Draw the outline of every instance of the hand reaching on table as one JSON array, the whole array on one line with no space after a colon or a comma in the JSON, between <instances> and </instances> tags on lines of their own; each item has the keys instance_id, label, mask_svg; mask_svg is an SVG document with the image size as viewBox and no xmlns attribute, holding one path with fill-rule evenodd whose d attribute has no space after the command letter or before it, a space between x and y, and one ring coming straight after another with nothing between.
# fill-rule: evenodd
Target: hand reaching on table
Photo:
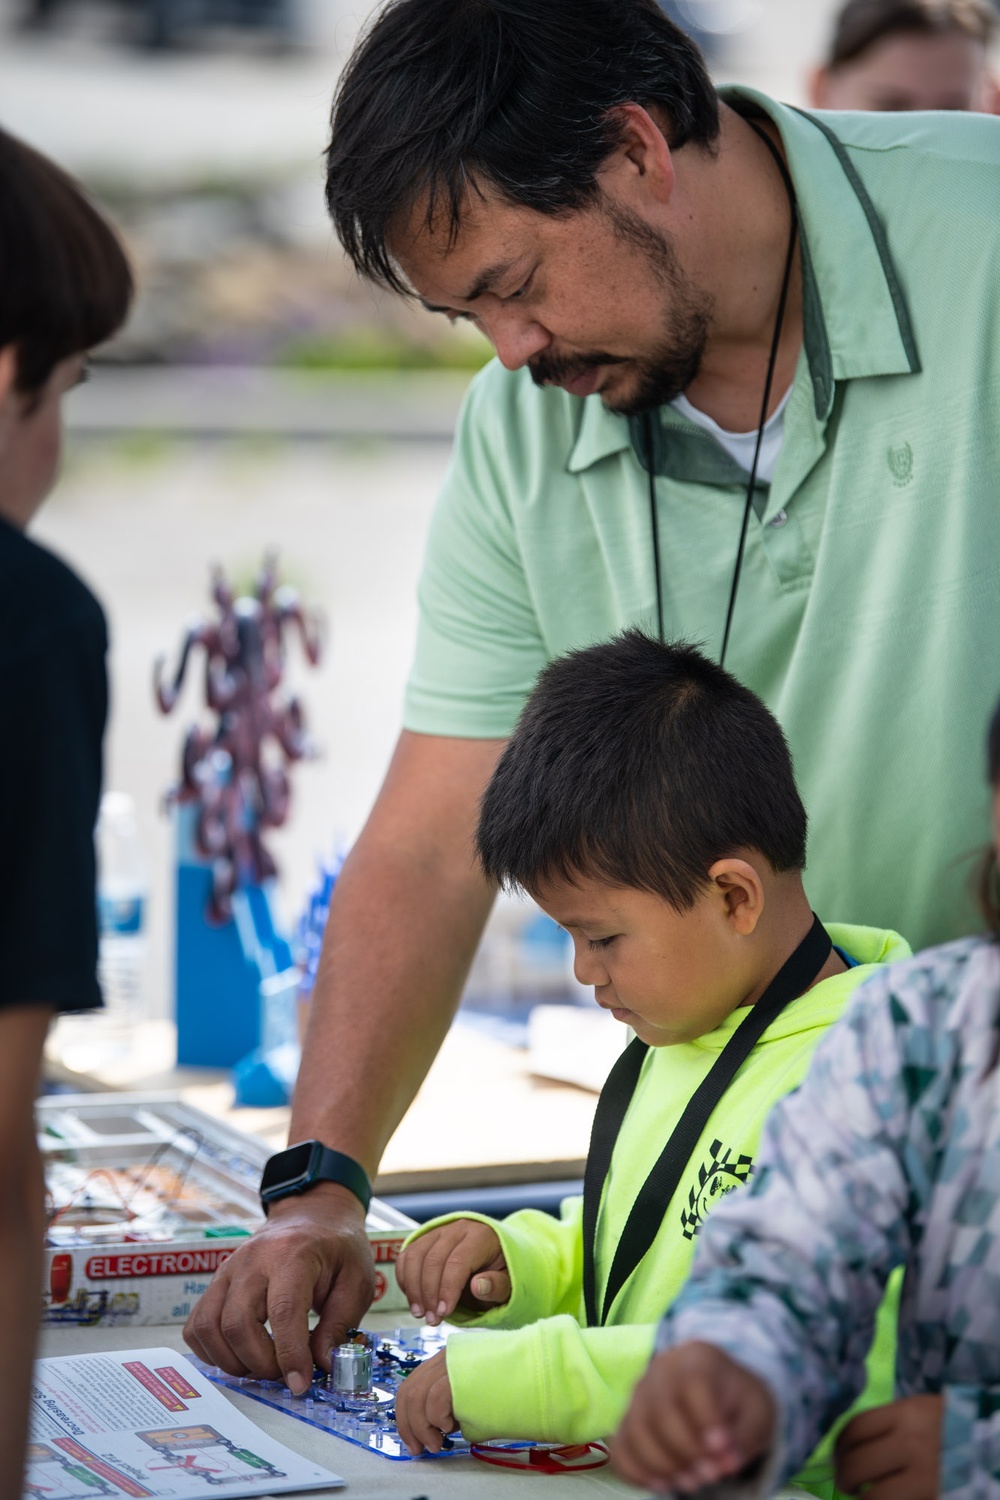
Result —
<instances>
[{"instance_id":1,"label":"hand reaching on table","mask_svg":"<svg viewBox=\"0 0 1000 1500\"><path fill-rule=\"evenodd\" d=\"M620 1476L636 1486L659 1493L692 1493L737 1474L764 1455L773 1441L775 1414L773 1399L763 1382L714 1345L692 1341L654 1356L637 1388L611 1448L612 1463Z\"/></svg>"},{"instance_id":2,"label":"hand reaching on table","mask_svg":"<svg viewBox=\"0 0 1000 1500\"><path fill-rule=\"evenodd\" d=\"M421 1235L404 1249L396 1263L397 1279L409 1303L412 1316L424 1318L433 1327L450 1315L458 1304L477 1313L505 1303L510 1299L511 1283L497 1233L486 1224L474 1220L458 1219Z\"/></svg>"},{"instance_id":3,"label":"hand reaching on table","mask_svg":"<svg viewBox=\"0 0 1000 1500\"><path fill-rule=\"evenodd\" d=\"M941 1431L943 1415L943 1396L930 1394L911 1397L861 1412L846 1424L837 1441L835 1452L835 1476L837 1487L850 1496L863 1492L868 1500L937 1500L940 1490Z\"/></svg>"},{"instance_id":4,"label":"hand reaching on table","mask_svg":"<svg viewBox=\"0 0 1000 1500\"><path fill-rule=\"evenodd\" d=\"M324 1182L302 1197L292 1197L274 1204L267 1222L218 1269L185 1325L184 1338L198 1357L230 1374L273 1380L282 1378L295 1395L307 1390L316 1364L328 1370L330 1348L342 1342L348 1328L360 1323L372 1300L376 1276L365 1228L365 1211L355 1195L340 1185ZM310 1335L309 1310L320 1313L319 1322Z\"/></svg>"},{"instance_id":5,"label":"hand reaching on table","mask_svg":"<svg viewBox=\"0 0 1000 1500\"><path fill-rule=\"evenodd\" d=\"M404 1381L397 1392L395 1408L397 1431L411 1455L415 1457L425 1450L435 1454L441 1451L447 1434L456 1430L458 1425L452 1405L452 1394L446 1366L446 1350L442 1350L416 1368Z\"/></svg>"}]
</instances>

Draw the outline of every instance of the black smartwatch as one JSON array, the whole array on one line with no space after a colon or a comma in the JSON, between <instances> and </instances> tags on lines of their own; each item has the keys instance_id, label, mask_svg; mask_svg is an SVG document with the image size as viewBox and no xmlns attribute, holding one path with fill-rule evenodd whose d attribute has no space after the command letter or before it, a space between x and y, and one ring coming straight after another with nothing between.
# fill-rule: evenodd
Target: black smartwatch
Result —
<instances>
[{"instance_id":1,"label":"black smartwatch","mask_svg":"<svg viewBox=\"0 0 1000 1500\"><path fill-rule=\"evenodd\" d=\"M367 1213L373 1188L363 1167L351 1157L329 1148L317 1139L296 1144L270 1157L264 1168L261 1181L260 1196L265 1215L272 1203L292 1195L302 1194L319 1182L333 1182L347 1187L359 1200Z\"/></svg>"}]
</instances>

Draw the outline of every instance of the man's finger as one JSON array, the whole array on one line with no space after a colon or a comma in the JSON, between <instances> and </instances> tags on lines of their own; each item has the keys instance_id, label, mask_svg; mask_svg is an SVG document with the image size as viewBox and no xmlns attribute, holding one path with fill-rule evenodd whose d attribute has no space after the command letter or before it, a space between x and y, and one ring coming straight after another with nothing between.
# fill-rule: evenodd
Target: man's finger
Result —
<instances>
[{"instance_id":1,"label":"man's finger","mask_svg":"<svg viewBox=\"0 0 1000 1500\"><path fill-rule=\"evenodd\" d=\"M358 1263L353 1259L341 1265L331 1288L319 1310L319 1320L310 1339L311 1357L314 1364L329 1371L331 1350L344 1342L348 1329L358 1327L371 1306L375 1290L374 1266L370 1256Z\"/></svg>"},{"instance_id":2,"label":"man's finger","mask_svg":"<svg viewBox=\"0 0 1000 1500\"><path fill-rule=\"evenodd\" d=\"M267 1293L267 1308L276 1359L282 1378L293 1394L302 1395L312 1383L314 1366L310 1344L308 1316L313 1298L313 1276L293 1263L291 1267L284 1268L282 1274L272 1276Z\"/></svg>"},{"instance_id":3,"label":"man's finger","mask_svg":"<svg viewBox=\"0 0 1000 1500\"><path fill-rule=\"evenodd\" d=\"M237 1286L217 1273L195 1308L185 1328L185 1336L199 1357L233 1375L275 1379L281 1377L272 1342L264 1325L266 1320L266 1283L260 1274L247 1275Z\"/></svg>"}]
</instances>

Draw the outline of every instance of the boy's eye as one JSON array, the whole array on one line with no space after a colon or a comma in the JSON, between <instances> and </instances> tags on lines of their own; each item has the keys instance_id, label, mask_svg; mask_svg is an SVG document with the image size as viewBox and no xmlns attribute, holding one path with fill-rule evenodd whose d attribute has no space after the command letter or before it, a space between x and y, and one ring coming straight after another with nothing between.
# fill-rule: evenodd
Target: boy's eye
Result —
<instances>
[{"instance_id":1,"label":"boy's eye","mask_svg":"<svg viewBox=\"0 0 1000 1500\"><path fill-rule=\"evenodd\" d=\"M605 949L611 945L615 939L613 936L593 939L588 939L588 944L591 950L598 950Z\"/></svg>"}]
</instances>

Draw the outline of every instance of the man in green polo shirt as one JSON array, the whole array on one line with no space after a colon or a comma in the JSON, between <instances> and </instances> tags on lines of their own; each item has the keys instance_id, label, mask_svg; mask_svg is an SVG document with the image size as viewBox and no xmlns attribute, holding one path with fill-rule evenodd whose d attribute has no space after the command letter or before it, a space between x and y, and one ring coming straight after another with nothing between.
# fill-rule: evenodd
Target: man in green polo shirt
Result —
<instances>
[{"instance_id":1,"label":"man in green polo shirt","mask_svg":"<svg viewBox=\"0 0 1000 1500\"><path fill-rule=\"evenodd\" d=\"M362 273L482 328L499 356L472 385L432 530L420 590L420 631L401 739L376 808L339 881L293 1114L292 1141L315 1138L342 1154L318 1172L289 1156L272 1167L270 1224L220 1271L187 1329L194 1349L228 1369L306 1380L308 1307L322 1312L311 1346L319 1359L364 1308L372 1274L363 1240L356 1163L371 1173L444 1035L492 897L470 858L477 799L537 672L550 657L637 623L704 646L766 700L786 730L822 864L805 875L813 905L840 920L896 927L916 948L964 930L965 857L987 837L977 751L1000 674L992 666L1000 636L1000 534L996 498L1000 452L1000 120L973 116L806 115L743 89L716 96L695 50L649 0L394 0L362 42L340 85L329 157L328 195L340 237Z\"/></svg>"}]
</instances>

